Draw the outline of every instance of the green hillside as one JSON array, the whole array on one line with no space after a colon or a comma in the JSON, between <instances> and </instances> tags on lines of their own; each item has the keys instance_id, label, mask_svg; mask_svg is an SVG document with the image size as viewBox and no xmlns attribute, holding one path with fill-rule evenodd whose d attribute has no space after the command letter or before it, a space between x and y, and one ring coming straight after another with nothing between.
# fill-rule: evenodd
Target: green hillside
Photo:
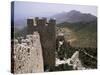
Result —
<instances>
[{"instance_id":1,"label":"green hillside","mask_svg":"<svg viewBox=\"0 0 100 75\"><path fill-rule=\"evenodd\" d=\"M76 47L96 47L97 45L97 21L96 20L94 21L88 22L86 22L82 23L84 22L73 23L69 23L65 22L57 25L58 28L62 29L66 28L65 29L67 28L71 30L74 34L76 36L75 39L77 36L77 41L72 43L74 44L73 45ZM64 33L66 33L65 31Z\"/></svg>"}]
</instances>

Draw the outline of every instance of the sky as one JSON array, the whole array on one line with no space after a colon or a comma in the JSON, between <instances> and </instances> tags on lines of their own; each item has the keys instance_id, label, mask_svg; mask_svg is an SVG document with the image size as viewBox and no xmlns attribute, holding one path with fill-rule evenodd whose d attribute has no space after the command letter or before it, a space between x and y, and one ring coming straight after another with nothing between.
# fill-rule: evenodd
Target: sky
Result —
<instances>
[{"instance_id":1,"label":"sky","mask_svg":"<svg viewBox=\"0 0 100 75\"><path fill-rule=\"evenodd\" d=\"M64 12L68 12L72 10L76 10L81 12L84 13L91 13L93 15L97 16L97 7L95 6L81 5L76 5L62 4L58 4L48 3L44 3L30 2L16 1L15 0L14 9L15 9L14 13L16 18L25 17L38 16L42 17L40 16L50 16L54 15L58 13Z\"/></svg>"}]
</instances>

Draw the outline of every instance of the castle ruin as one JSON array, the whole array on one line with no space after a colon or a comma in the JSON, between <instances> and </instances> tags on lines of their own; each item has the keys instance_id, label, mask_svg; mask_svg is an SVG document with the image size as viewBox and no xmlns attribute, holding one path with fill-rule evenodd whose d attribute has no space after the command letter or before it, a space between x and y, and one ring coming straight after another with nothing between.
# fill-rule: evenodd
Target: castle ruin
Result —
<instances>
[{"instance_id":1,"label":"castle ruin","mask_svg":"<svg viewBox=\"0 0 100 75\"><path fill-rule=\"evenodd\" d=\"M46 17L45 19L44 17L42 18L35 17L35 19L27 19L27 34L31 34L36 31L38 31L40 35L40 39L42 47L43 52L44 66L44 67L53 68L51 67L55 66L55 54L56 44L56 40L55 36L56 36L55 30L56 20L54 19L50 19L48 22Z\"/></svg>"},{"instance_id":2,"label":"castle ruin","mask_svg":"<svg viewBox=\"0 0 100 75\"><path fill-rule=\"evenodd\" d=\"M55 65L55 53L56 45L55 26L56 22L55 19L50 19L47 23L47 19L45 18L41 18L41 19L37 17L34 19L27 19L27 34L24 38L20 37L18 37L22 39L21 40L12 38L12 42L11 45L12 43L11 50L12 48L11 57L11 72L14 73L18 74L19 73L26 73L39 72L43 72L47 69L53 69L53 68Z\"/></svg>"}]
</instances>

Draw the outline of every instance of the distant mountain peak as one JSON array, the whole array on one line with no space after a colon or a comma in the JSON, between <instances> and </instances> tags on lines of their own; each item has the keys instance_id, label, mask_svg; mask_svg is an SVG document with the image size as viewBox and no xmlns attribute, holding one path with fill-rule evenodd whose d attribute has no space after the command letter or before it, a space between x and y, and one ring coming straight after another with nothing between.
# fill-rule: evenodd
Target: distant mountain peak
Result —
<instances>
[{"instance_id":1,"label":"distant mountain peak","mask_svg":"<svg viewBox=\"0 0 100 75\"><path fill-rule=\"evenodd\" d=\"M75 10L71 10L71 11L65 13L65 11L63 14L63 12L52 17L55 17L57 21L57 23L68 22L74 23L75 22L87 22L95 20L97 17L89 13L82 13L79 11Z\"/></svg>"},{"instance_id":2,"label":"distant mountain peak","mask_svg":"<svg viewBox=\"0 0 100 75\"><path fill-rule=\"evenodd\" d=\"M71 23L80 22L88 22L93 21L97 19L98 18L90 13L81 13L80 11L74 10L72 10L68 12L64 11L60 13L56 14L52 16L46 17L49 18L56 18L57 25L59 23L67 22ZM16 19L15 22L12 18L12 22L14 22L14 27L18 28L22 28L26 26L27 24L25 18L23 17L24 18ZM14 17L14 16L13 15L13 17Z\"/></svg>"},{"instance_id":3,"label":"distant mountain peak","mask_svg":"<svg viewBox=\"0 0 100 75\"><path fill-rule=\"evenodd\" d=\"M67 13L74 13L72 14L77 13L81 13L81 12L76 10L72 10Z\"/></svg>"}]
</instances>

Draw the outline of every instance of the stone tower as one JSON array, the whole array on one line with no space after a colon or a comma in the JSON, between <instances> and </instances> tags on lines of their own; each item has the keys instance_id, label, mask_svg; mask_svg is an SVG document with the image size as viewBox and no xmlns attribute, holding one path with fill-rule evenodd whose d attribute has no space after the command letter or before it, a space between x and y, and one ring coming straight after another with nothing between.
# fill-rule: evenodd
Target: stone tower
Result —
<instances>
[{"instance_id":1,"label":"stone tower","mask_svg":"<svg viewBox=\"0 0 100 75\"><path fill-rule=\"evenodd\" d=\"M55 30L56 20L54 19L50 19L48 22L47 19L43 17L44 18L40 18L36 17L35 19L27 19L27 30L28 34L32 34L33 32L38 31L40 35L40 39L42 47L43 53L44 67L53 68L51 67L55 66L55 55L56 43L55 34Z\"/></svg>"}]
</instances>

